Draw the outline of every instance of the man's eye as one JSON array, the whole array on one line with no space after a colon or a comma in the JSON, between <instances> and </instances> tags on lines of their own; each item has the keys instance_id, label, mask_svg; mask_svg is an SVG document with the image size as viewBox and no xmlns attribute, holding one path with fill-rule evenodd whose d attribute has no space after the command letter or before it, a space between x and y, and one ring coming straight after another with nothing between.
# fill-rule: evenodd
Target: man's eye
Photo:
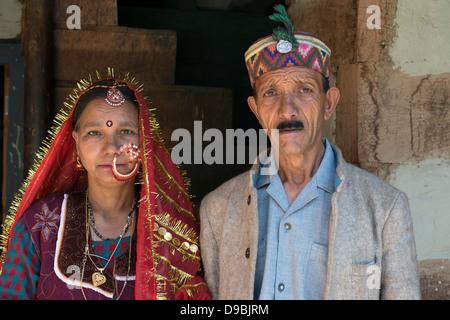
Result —
<instances>
[{"instance_id":1,"label":"man's eye","mask_svg":"<svg viewBox=\"0 0 450 320\"><path fill-rule=\"evenodd\" d=\"M312 93L312 89L308 88L301 88L301 93Z\"/></svg>"},{"instance_id":2,"label":"man's eye","mask_svg":"<svg viewBox=\"0 0 450 320\"><path fill-rule=\"evenodd\" d=\"M275 92L273 91L268 91L264 93L264 97L271 97L275 96Z\"/></svg>"}]
</instances>

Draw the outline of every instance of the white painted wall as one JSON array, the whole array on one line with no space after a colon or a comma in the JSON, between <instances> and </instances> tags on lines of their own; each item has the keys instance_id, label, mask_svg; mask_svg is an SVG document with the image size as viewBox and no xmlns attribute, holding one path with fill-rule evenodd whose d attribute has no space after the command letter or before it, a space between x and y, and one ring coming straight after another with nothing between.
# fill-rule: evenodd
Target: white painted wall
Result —
<instances>
[{"instance_id":1,"label":"white painted wall","mask_svg":"<svg viewBox=\"0 0 450 320\"><path fill-rule=\"evenodd\" d=\"M17 38L21 31L22 4L17 0L0 0L0 39L8 39Z\"/></svg>"},{"instance_id":2,"label":"white painted wall","mask_svg":"<svg viewBox=\"0 0 450 320\"><path fill-rule=\"evenodd\" d=\"M390 176L390 183L404 192L408 195L413 222L418 258L419 260L432 259L450 259L450 160L446 159L430 159L414 163L408 163L400 164L397 170Z\"/></svg>"},{"instance_id":3,"label":"white painted wall","mask_svg":"<svg viewBox=\"0 0 450 320\"><path fill-rule=\"evenodd\" d=\"M430 74L438 74L450 72L450 1L446 0L397 0L397 13L394 26L398 26L396 30L397 37L390 51L395 67L406 74L414 76Z\"/></svg>"},{"instance_id":4,"label":"white painted wall","mask_svg":"<svg viewBox=\"0 0 450 320\"><path fill-rule=\"evenodd\" d=\"M419 260L432 259L450 259L450 159L429 159L413 163L400 163L390 176L390 183L405 192L409 198L414 227L417 250ZM394 24L397 34L390 51L394 67L409 76L425 76L431 74L441 74L450 72L450 0L397 0L397 13Z\"/></svg>"}]
</instances>

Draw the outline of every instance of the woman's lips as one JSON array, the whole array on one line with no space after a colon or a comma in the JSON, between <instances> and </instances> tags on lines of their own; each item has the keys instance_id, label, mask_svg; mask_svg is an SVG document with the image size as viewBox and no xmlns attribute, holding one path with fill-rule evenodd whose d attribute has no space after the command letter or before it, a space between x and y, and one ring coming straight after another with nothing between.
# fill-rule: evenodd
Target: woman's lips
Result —
<instances>
[{"instance_id":1,"label":"woman's lips","mask_svg":"<svg viewBox=\"0 0 450 320\"><path fill-rule=\"evenodd\" d=\"M105 169L111 169L112 165L113 164L102 164L98 166ZM124 164L117 164L116 162L116 168L119 168L124 166Z\"/></svg>"}]
</instances>

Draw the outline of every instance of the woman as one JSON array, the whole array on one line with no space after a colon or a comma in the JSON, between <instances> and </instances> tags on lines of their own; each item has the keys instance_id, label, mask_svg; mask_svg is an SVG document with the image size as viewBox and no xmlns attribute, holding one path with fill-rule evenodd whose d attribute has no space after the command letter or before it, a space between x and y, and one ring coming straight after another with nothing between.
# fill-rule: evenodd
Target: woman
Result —
<instances>
[{"instance_id":1,"label":"woman","mask_svg":"<svg viewBox=\"0 0 450 320\"><path fill-rule=\"evenodd\" d=\"M159 135L157 121L149 112L140 87L126 76L120 80L109 69L107 78L103 79L97 74L98 80L82 80L66 105L69 109L57 115L51 134L44 143L43 150L11 209L3 230L0 284L1 299L209 299L210 295L202 278L198 276L200 261L198 246L198 226L182 177L166 151Z\"/></svg>"}]
</instances>

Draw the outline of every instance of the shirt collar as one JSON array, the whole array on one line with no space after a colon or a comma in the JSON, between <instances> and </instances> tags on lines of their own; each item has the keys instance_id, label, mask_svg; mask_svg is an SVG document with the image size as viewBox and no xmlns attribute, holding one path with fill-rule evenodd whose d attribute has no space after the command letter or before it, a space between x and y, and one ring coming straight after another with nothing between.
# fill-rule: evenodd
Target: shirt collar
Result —
<instances>
[{"instance_id":1,"label":"shirt collar","mask_svg":"<svg viewBox=\"0 0 450 320\"><path fill-rule=\"evenodd\" d=\"M268 166L267 161L268 158L272 157L272 152L271 150L269 156L267 156L267 153L261 154L264 158L260 161L259 168L253 175L253 179L255 188L260 188L270 183L272 179L277 173L271 175L265 174L261 174L261 169Z\"/></svg>"},{"instance_id":2,"label":"shirt collar","mask_svg":"<svg viewBox=\"0 0 450 320\"><path fill-rule=\"evenodd\" d=\"M329 141L325 138L322 139L325 147L325 152L321 163L315 175L317 180L317 187L318 187L330 193L335 192L335 184L336 172L337 160L334 152Z\"/></svg>"}]
</instances>

